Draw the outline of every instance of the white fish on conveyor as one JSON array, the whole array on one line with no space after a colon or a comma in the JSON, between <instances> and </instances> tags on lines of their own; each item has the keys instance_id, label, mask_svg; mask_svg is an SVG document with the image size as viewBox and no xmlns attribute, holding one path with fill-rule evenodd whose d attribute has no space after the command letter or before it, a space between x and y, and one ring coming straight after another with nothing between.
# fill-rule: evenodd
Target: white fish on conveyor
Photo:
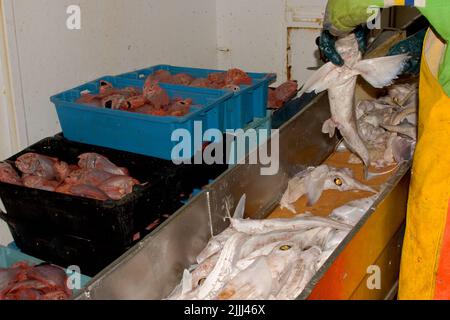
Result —
<instances>
[{"instance_id":1,"label":"white fish on conveyor","mask_svg":"<svg viewBox=\"0 0 450 320\"><path fill-rule=\"evenodd\" d=\"M293 267L287 280L284 285L276 296L276 300L293 300L299 297L299 296L317 271L316 267L316 263L317 259L319 259L322 252L319 247L313 247L308 250L303 252L298 258Z\"/></svg>"},{"instance_id":2,"label":"white fish on conveyor","mask_svg":"<svg viewBox=\"0 0 450 320\"><path fill-rule=\"evenodd\" d=\"M332 190L345 191L358 190L376 193L377 191L370 187L354 179L351 170L334 168L327 165L322 165L315 168L311 167L300 173L290 180L287 189L283 195L280 204L281 208L286 208L295 213L296 213L295 209L293 205L299 198L306 194L308 197L308 205L310 206L315 204L320 198L324 190Z\"/></svg>"},{"instance_id":3,"label":"white fish on conveyor","mask_svg":"<svg viewBox=\"0 0 450 320\"><path fill-rule=\"evenodd\" d=\"M285 242L280 245L274 248L272 252L267 256L267 259L272 276L273 281L272 286L272 294L276 295L285 284L288 280L289 275L291 270L296 267L295 263L297 262L298 258L302 253L302 248L297 244L293 242Z\"/></svg>"},{"instance_id":4,"label":"white fish on conveyor","mask_svg":"<svg viewBox=\"0 0 450 320\"><path fill-rule=\"evenodd\" d=\"M197 257L196 259L198 264L200 264L208 258L220 251L223 247L225 243L230 237L237 232L232 228L228 228L218 235L211 238L207 245ZM241 198L236 208L234 213L233 218L238 219L243 219L245 212L246 195L244 194ZM229 216L229 213L226 214Z\"/></svg>"},{"instance_id":5,"label":"white fish on conveyor","mask_svg":"<svg viewBox=\"0 0 450 320\"><path fill-rule=\"evenodd\" d=\"M230 228L228 228L220 234L216 236L211 238L207 245L197 257L196 259L198 264L202 263L207 259L220 251L223 247L226 242L230 237L236 233L235 229Z\"/></svg>"},{"instance_id":6,"label":"white fish on conveyor","mask_svg":"<svg viewBox=\"0 0 450 320\"><path fill-rule=\"evenodd\" d=\"M191 273L187 270L184 271L182 282L173 291L167 299L170 300L209 300L216 296L219 291L232 277L232 273L240 255L240 249L248 236L242 233L236 233L229 238L218 257L213 256L206 260L203 264L199 266ZM203 274L207 277L202 278ZM203 265L205 268L201 269Z\"/></svg>"},{"instance_id":7,"label":"white fish on conveyor","mask_svg":"<svg viewBox=\"0 0 450 320\"><path fill-rule=\"evenodd\" d=\"M198 288L198 292L196 296L200 299L210 299L214 297L225 283L228 281L232 271L240 255L240 249L248 236L242 233L236 233L228 239L223 249L216 264L211 272L200 287Z\"/></svg>"},{"instance_id":8,"label":"white fish on conveyor","mask_svg":"<svg viewBox=\"0 0 450 320\"><path fill-rule=\"evenodd\" d=\"M323 129L323 133L327 133L332 137L335 133L336 127L340 131L348 147L361 158L365 166L367 176L367 170L370 165L370 155L363 141L359 135L357 128L354 105L354 99L357 77L359 74L375 88L381 88L391 84L401 71L405 62L410 58L406 54L372 59L362 60L362 55L359 49L358 43L354 34L351 34L336 41L336 49L343 59L345 63L343 67L337 66L330 62L321 67L305 84L299 94L300 95L306 92L314 92L318 93L323 91L328 90L329 99L332 118L324 123Z\"/></svg>"},{"instance_id":9,"label":"white fish on conveyor","mask_svg":"<svg viewBox=\"0 0 450 320\"><path fill-rule=\"evenodd\" d=\"M217 263L218 259L219 259L220 253L217 253L207 259L197 266L192 272L192 283L193 289L195 289L203 284L203 283L214 268Z\"/></svg>"},{"instance_id":10,"label":"white fish on conveyor","mask_svg":"<svg viewBox=\"0 0 450 320\"><path fill-rule=\"evenodd\" d=\"M346 224L335 221L334 220L318 216L314 216L310 214L302 214L293 218L269 219L260 220L244 219L232 219L231 221L233 228L240 232L250 235L254 235L263 234L275 231L294 231L307 230L319 227L328 227L340 230L350 230L352 227Z\"/></svg>"},{"instance_id":11,"label":"white fish on conveyor","mask_svg":"<svg viewBox=\"0 0 450 320\"><path fill-rule=\"evenodd\" d=\"M355 200L333 210L329 217L332 219L354 226L361 220L364 215L370 208L375 202L377 196L373 196L367 198Z\"/></svg>"},{"instance_id":12,"label":"white fish on conveyor","mask_svg":"<svg viewBox=\"0 0 450 320\"><path fill-rule=\"evenodd\" d=\"M251 237L246 241L241 250L241 258L250 257L248 256L254 255L260 250L265 247L272 244L285 241L289 241L297 243L301 245L301 247L313 246L314 245L319 246L323 243L323 239L327 236L324 233L324 229L328 229L326 228L319 227L306 231L277 231ZM265 252L264 250L261 252Z\"/></svg>"},{"instance_id":13,"label":"white fish on conveyor","mask_svg":"<svg viewBox=\"0 0 450 320\"><path fill-rule=\"evenodd\" d=\"M260 257L246 269L238 274L220 290L215 299L220 300L267 300L272 290L272 285L273 281L271 272L266 257Z\"/></svg>"},{"instance_id":14,"label":"white fish on conveyor","mask_svg":"<svg viewBox=\"0 0 450 320\"><path fill-rule=\"evenodd\" d=\"M290 241L285 241L274 246L267 256L262 256L258 257L240 272L236 269L236 274L233 278L221 291L218 296L222 299L231 299L235 300L244 299L268 299L269 295L278 293L280 289L280 285L285 283L290 270L294 267L294 264L302 252L301 245ZM254 270L256 265L263 263L268 265L269 275L266 270ZM258 288L259 286L260 290L254 290ZM261 290L263 288L266 290Z\"/></svg>"},{"instance_id":15,"label":"white fish on conveyor","mask_svg":"<svg viewBox=\"0 0 450 320\"><path fill-rule=\"evenodd\" d=\"M241 252L241 260L238 261L237 266L241 271L254 262L257 257L269 255L276 247L279 247L288 242L294 244L302 250L315 246L320 248L324 248L330 235L335 230L331 228L318 227L307 231L273 232L261 235L256 235L250 238L246 242L243 246Z\"/></svg>"}]
</instances>

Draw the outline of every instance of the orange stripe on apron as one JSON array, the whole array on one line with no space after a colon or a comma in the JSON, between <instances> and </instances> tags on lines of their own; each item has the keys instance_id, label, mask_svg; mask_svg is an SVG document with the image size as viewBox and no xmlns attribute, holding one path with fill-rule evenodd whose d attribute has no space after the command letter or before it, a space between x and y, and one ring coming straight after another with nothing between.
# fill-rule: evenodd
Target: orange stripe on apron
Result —
<instances>
[{"instance_id":1,"label":"orange stripe on apron","mask_svg":"<svg viewBox=\"0 0 450 320\"><path fill-rule=\"evenodd\" d=\"M446 226L444 235L441 246L441 251L440 255L438 272L436 277L435 298L437 300L450 300L450 201L447 215Z\"/></svg>"}]
</instances>

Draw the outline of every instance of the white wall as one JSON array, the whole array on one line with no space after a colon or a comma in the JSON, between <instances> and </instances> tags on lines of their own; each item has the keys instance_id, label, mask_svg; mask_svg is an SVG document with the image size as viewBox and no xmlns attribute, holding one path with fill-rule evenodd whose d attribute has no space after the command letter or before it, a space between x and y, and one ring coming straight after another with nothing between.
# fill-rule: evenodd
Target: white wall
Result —
<instances>
[{"instance_id":1,"label":"white wall","mask_svg":"<svg viewBox=\"0 0 450 320\"><path fill-rule=\"evenodd\" d=\"M20 101L23 97L23 102L27 139L27 143L32 143L42 138L56 133L60 130L55 110L49 99L51 95L103 75L119 73L160 63L167 63L209 67L217 64L216 50L215 3L210 0L70 0L6 0L6 6L12 6L12 18L7 26L8 34L16 36L17 52L10 52L12 56L17 56L19 73L14 73L15 83L22 88L14 88L17 98L16 104L20 109ZM82 30L67 30L66 25L66 7L78 3L81 7Z\"/></svg>"},{"instance_id":2,"label":"white wall","mask_svg":"<svg viewBox=\"0 0 450 320\"><path fill-rule=\"evenodd\" d=\"M6 93L7 93L6 85L4 75L1 71L0 73L0 159L3 159L9 156L12 152L10 137L10 132L9 128L10 122L9 123L8 101ZM0 71L4 69L4 60L0 57Z\"/></svg>"},{"instance_id":3,"label":"white wall","mask_svg":"<svg viewBox=\"0 0 450 320\"><path fill-rule=\"evenodd\" d=\"M279 82L286 81L290 72L290 78L302 83L314 72L305 68L319 65L315 39L320 33L327 0L217 0L217 16L218 46L220 50L218 54L218 62L221 69L235 66L254 71L265 72L277 72Z\"/></svg>"},{"instance_id":4,"label":"white wall","mask_svg":"<svg viewBox=\"0 0 450 320\"><path fill-rule=\"evenodd\" d=\"M249 71L262 72L276 72L281 80L285 77L286 45L285 0L216 0L217 4L217 16L218 48L222 50L218 54L218 64L220 68L239 67Z\"/></svg>"}]
</instances>

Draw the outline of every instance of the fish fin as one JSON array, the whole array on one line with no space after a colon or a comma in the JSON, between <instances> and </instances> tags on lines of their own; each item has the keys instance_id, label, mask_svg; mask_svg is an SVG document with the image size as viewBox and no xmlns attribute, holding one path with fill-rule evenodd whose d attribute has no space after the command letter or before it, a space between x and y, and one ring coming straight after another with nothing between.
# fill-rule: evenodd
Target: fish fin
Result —
<instances>
[{"instance_id":1,"label":"fish fin","mask_svg":"<svg viewBox=\"0 0 450 320\"><path fill-rule=\"evenodd\" d=\"M314 205L320 198L322 194L324 187L329 171L328 166L319 166L310 175L305 178L305 184L306 192L308 199L307 205L310 206Z\"/></svg>"},{"instance_id":2,"label":"fish fin","mask_svg":"<svg viewBox=\"0 0 450 320\"><path fill-rule=\"evenodd\" d=\"M336 129L336 125L332 119L329 119L325 121L322 128L322 133L326 134L330 134L329 135L330 138L334 137Z\"/></svg>"},{"instance_id":3,"label":"fish fin","mask_svg":"<svg viewBox=\"0 0 450 320\"><path fill-rule=\"evenodd\" d=\"M183 274L182 283L182 290L181 294L183 295L193 290L192 277L191 273L187 270L185 269Z\"/></svg>"},{"instance_id":4,"label":"fish fin","mask_svg":"<svg viewBox=\"0 0 450 320\"><path fill-rule=\"evenodd\" d=\"M233 219L244 219L245 209L246 197L245 193L241 198L235 210L233 217Z\"/></svg>"},{"instance_id":5,"label":"fish fin","mask_svg":"<svg viewBox=\"0 0 450 320\"><path fill-rule=\"evenodd\" d=\"M391 84L394 79L396 79L403 69L405 63L410 57L406 54L400 54L402 55L389 56L371 59L363 60L360 61L354 65L353 70L357 71L361 76L375 88L382 88Z\"/></svg>"},{"instance_id":6,"label":"fish fin","mask_svg":"<svg viewBox=\"0 0 450 320\"><path fill-rule=\"evenodd\" d=\"M295 207L291 204L289 204L284 207L286 208L295 214L297 213Z\"/></svg>"},{"instance_id":7,"label":"fish fin","mask_svg":"<svg viewBox=\"0 0 450 320\"><path fill-rule=\"evenodd\" d=\"M296 201L305 194L304 182L302 174L304 174L306 170L300 173L301 174L294 177L288 182L288 186L281 199L280 202L281 209L286 208L295 214L296 212L295 208L291 204Z\"/></svg>"},{"instance_id":8,"label":"fish fin","mask_svg":"<svg viewBox=\"0 0 450 320\"><path fill-rule=\"evenodd\" d=\"M312 92L319 93L326 90L333 84L335 79L338 77L339 73L333 71L337 71L337 66L330 62L328 62L315 72L306 82L302 88L299 92L298 97L302 96L304 93L308 93Z\"/></svg>"},{"instance_id":9,"label":"fish fin","mask_svg":"<svg viewBox=\"0 0 450 320\"><path fill-rule=\"evenodd\" d=\"M285 201L281 201L280 204L280 208L283 209L287 209L295 214L296 214L296 210L294 206L292 204L288 203Z\"/></svg>"}]
</instances>

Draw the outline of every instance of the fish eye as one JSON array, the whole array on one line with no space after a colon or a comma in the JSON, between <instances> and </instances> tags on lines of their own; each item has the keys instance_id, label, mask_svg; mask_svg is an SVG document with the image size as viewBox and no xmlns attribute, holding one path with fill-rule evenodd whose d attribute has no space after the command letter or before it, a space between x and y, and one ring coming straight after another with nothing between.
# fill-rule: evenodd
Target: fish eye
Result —
<instances>
[{"instance_id":1,"label":"fish eye","mask_svg":"<svg viewBox=\"0 0 450 320\"><path fill-rule=\"evenodd\" d=\"M337 177L334 179L334 181L335 185L340 186L344 185L343 184L343 182L341 178Z\"/></svg>"},{"instance_id":2,"label":"fish eye","mask_svg":"<svg viewBox=\"0 0 450 320\"><path fill-rule=\"evenodd\" d=\"M206 278L201 278L198 282L198 286L204 285L202 284L205 282Z\"/></svg>"},{"instance_id":3,"label":"fish eye","mask_svg":"<svg viewBox=\"0 0 450 320\"><path fill-rule=\"evenodd\" d=\"M284 245L280 247L279 250L282 251L287 251L291 249L293 247L289 245Z\"/></svg>"},{"instance_id":4,"label":"fish eye","mask_svg":"<svg viewBox=\"0 0 450 320\"><path fill-rule=\"evenodd\" d=\"M240 91L240 88L238 86L234 86L236 87L233 87L233 91L236 92Z\"/></svg>"}]
</instances>

